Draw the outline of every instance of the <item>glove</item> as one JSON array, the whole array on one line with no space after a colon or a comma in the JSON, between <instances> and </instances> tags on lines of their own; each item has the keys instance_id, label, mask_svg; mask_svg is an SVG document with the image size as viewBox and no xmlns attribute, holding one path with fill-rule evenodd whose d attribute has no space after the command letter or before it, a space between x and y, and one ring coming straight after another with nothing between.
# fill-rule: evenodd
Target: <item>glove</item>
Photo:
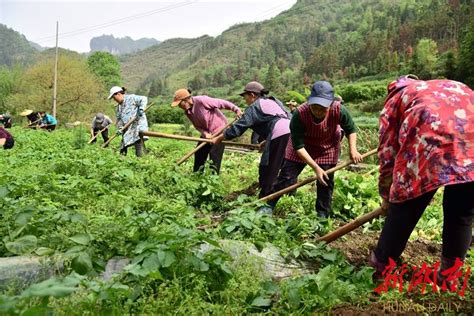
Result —
<instances>
[{"instance_id":1,"label":"glove","mask_svg":"<svg viewBox=\"0 0 474 316\"><path fill-rule=\"evenodd\" d=\"M137 111L137 115L138 117L142 117L144 113L144 111L142 109L138 108Z\"/></svg>"}]
</instances>

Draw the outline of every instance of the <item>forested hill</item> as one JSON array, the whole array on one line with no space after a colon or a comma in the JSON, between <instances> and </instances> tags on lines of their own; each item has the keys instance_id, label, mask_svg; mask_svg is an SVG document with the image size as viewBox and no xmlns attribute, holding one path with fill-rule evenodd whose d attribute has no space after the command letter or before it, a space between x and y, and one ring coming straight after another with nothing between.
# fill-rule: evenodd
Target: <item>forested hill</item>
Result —
<instances>
[{"instance_id":1,"label":"forested hill","mask_svg":"<svg viewBox=\"0 0 474 316\"><path fill-rule=\"evenodd\" d=\"M380 1L366 0L299 0L292 8L265 22L242 24L233 26L215 38L204 38L198 45L184 46L171 51L162 44L121 60L125 84L144 90L172 90L179 86L187 85L195 89L214 87L228 87L232 89L243 81L255 79L263 81L270 89L277 91L292 88L311 78L322 77L356 79L361 77L396 71L403 67L414 70L426 77L436 75L445 76L458 56L462 31L473 23L474 1L446 0L384 0ZM166 66L158 65L166 61ZM143 61L147 65L139 65Z\"/></svg>"},{"instance_id":2,"label":"forested hill","mask_svg":"<svg viewBox=\"0 0 474 316\"><path fill-rule=\"evenodd\" d=\"M0 24L0 65L12 66L16 64L24 65L32 62L33 58L37 54L38 50L34 48L30 42L25 38L25 36L13 30L2 24Z\"/></svg>"},{"instance_id":3,"label":"forested hill","mask_svg":"<svg viewBox=\"0 0 474 316\"><path fill-rule=\"evenodd\" d=\"M167 40L137 53L123 56L120 57L122 72L127 87L137 88L143 85L150 86L154 79L162 75L177 71L183 67L187 67L190 63L190 58L199 52L203 50L204 44L212 40L208 35L194 39L185 39L179 38Z\"/></svg>"},{"instance_id":4,"label":"forested hill","mask_svg":"<svg viewBox=\"0 0 474 316\"><path fill-rule=\"evenodd\" d=\"M91 52L99 51L103 51L108 52L115 55L120 55L124 54L133 53L161 43L157 40L152 38L143 38L135 40L127 36L122 38L116 38L112 35L103 35L101 36L92 38L90 42L90 46Z\"/></svg>"}]
</instances>

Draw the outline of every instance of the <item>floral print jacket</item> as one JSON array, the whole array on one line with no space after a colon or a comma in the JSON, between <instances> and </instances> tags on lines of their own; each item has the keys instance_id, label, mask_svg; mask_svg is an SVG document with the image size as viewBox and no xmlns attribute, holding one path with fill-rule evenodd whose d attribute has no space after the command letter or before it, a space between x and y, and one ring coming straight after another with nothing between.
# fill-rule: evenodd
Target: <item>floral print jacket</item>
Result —
<instances>
[{"instance_id":1,"label":"floral print jacket","mask_svg":"<svg viewBox=\"0 0 474 316\"><path fill-rule=\"evenodd\" d=\"M389 92L380 117L380 129L378 154L380 166L379 191L382 197L393 203L397 203L412 199L441 186L474 181L474 93L469 87L459 82L448 80L434 80L426 81L403 78L391 83L388 88Z\"/></svg>"}]
</instances>

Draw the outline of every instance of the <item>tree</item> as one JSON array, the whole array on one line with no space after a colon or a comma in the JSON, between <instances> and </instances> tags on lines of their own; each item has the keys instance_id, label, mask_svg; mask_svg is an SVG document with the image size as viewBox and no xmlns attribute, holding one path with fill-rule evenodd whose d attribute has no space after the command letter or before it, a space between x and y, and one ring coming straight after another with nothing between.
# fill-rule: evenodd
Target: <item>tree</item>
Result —
<instances>
[{"instance_id":1,"label":"tree","mask_svg":"<svg viewBox=\"0 0 474 316\"><path fill-rule=\"evenodd\" d=\"M120 71L120 65L115 57L111 54L107 52L102 52L98 51L90 55L87 60L87 63L91 71L100 78L101 82L106 86L104 87L109 87L116 85L121 85L122 81Z\"/></svg>"},{"instance_id":2,"label":"tree","mask_svg":"<svg viewBox=\"0 0 474 316\"><path fill-rule=\"evenodd\" d=\"M23 69L18 65L13 68L9 69L5 67L0 67L0 113L6 112L6 101L9 96L19 91L22 81L22 75Z\"/></svg>"},{"instance_id":3,"label":"tree","mask_svg":"<svg viewBox=\"0 0 474 316\"><path fill-rule=\"evenodd\" d=\"M148 97L152 98L163 94L163 84L160 78L155 78L151 83L150 88L148 93Z\"/></svg>"},{"instance_id":4,"label":"tree","mask_svg":"<svg viewBox=\"0 0 474 316\"><path fill-rule=\"evenodd\" d=\"M438 71L440 75L448 79L456 79L457 69L457 64L456 57L452 50L450 50L441 55L440 60L439 67L439 71Z\"/></svg>"},{"instance_id":5,"label":"tree","mask_svg":"<svg viewBox=\"0 0 474 316\"><path fill-rule=\"evenodd\" d=\"M65 56L61 56L59 60L58 67L57 114L60 121L81 120L89 120L91 115L99 111L104 112L106 108L105 98L106 94L101 85L97 80L96 76L90 72L86 62L82 59ZM21 79L23 82L20 89L17 93L10 95L6 101L6 107L12 114L16 114L27 108L49 112L52 106L54 58L50 58L40 61L31 68L25 71Z\"/></svg>"},{"instance_id":6,"label":"tree","mask_svg":"<svg viewBox=\"0 0 474 316\"><path fill-rule=\"evenodd\" d=\"M420 39L416 47L411 61L410 68L410 72L417 74L420 79L430 79L434 77L436 72L436 67L438 59L438 52L437 43L430 39L424 38Z\"/></svg>"},{"instance_id":7,"label":"tree","mask_svg":"<svg viewBox=\"0 0 474 316\"><path fill-rule=\"evenodd\" d=\"M267 89L273 91L280 91L282 87L280 81L281 73L278 67L276 67L275 63L271 63L266 75L264 84Z\"/></svg>"},{"instance_id":8,"label":"tree","mask_svg":"<svg viewBox=\"0 0 474 316\"><path fill-rule=\"evenodd\" d=\"M468 26L464 32L460 47L459 58L458 79L468 85L472 88L474 88L474 33L474 21L472 21Z\"/></svg>"}]
</instances>

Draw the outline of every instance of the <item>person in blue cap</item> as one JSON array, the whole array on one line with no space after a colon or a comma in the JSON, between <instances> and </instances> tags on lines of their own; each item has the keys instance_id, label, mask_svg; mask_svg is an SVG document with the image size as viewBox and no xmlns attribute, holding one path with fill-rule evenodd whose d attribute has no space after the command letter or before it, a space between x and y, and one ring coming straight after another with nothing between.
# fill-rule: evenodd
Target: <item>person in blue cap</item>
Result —
<instances>
[{"instance_id":1,"label":"person in blue cap","mask_svg":"<svg viewBox=\"0 0 474 316\"><path fill-rule=\"evenodd\" d=\"M349 142L349 156L356 163L362 162L362 157L357 149L356 142L357 138L356 127L348 111L341 103L340 99L335 97L333 88L328 81L316 81L312 87L310 96L307 98L307 102L298 107L293 113L290 124L291 135L286 148L285 159L274 187L273 193L296 183L298 176L307 164L313 169L317 177L317 188L316 211L319 217L328 217L331 210L332 197L334 185L333 174L328 175L325 171L335 166L338 162L343 130ZM278 202L278 198L269 201L270 207L274 208Z\"/></svg>"}]
</instances>

